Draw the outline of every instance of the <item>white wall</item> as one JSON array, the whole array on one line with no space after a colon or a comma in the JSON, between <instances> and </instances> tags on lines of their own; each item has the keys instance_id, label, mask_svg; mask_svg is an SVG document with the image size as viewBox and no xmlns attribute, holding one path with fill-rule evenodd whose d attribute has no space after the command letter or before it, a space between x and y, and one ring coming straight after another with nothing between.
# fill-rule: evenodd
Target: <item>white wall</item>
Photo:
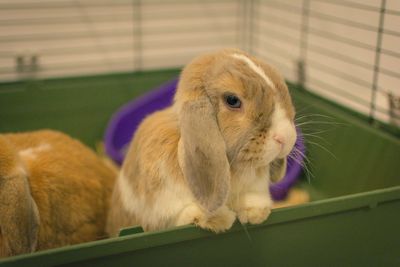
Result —
<instances>
[{"instance_id":1,"label":"white wall","mask_svg":"<svg viewBox=\"0 0 400 267\"><path fill-rule=\"evenodd\" d=\"M238 1L155 1L105 0L0 0L0 81L18 80L22 76L16 70L16 56L21 55L37 55L40 69L37 73L37 78L82 75L101 73L130 71L140 69L157 69L183 66L191 58L199 53L227 46L238 46Z\"/></svg>"},{"instance_id":2,"label":"white wall","mask_svg":"<svg viewBox=\"0 0 400 267\"><path fill-rule=\"evenodd\" d=\"M297 63L303 57L306 65L306 86L317 93L368 114L374 72L375 52L381 0L310 0L306 54L301 48L301 33L303 5L308 0L220 0L216 1L184 0L36 0L0 0L0 81L9 81L26 78L27 74L17 71L17 56L24 56L28 63L32 55L37 56L38 70L34 74L37 78L70 76L178 67L182 66L197 54L223 47L244 47L278 67L289 80L297 81ZM400 0L387 0L378 79L376 101L378 111L375 115L384 120L388 120L387 112L388 106L387 91L400 96ZM252 36L251 42L242 39Z\"/></svg>"}]
</instances>

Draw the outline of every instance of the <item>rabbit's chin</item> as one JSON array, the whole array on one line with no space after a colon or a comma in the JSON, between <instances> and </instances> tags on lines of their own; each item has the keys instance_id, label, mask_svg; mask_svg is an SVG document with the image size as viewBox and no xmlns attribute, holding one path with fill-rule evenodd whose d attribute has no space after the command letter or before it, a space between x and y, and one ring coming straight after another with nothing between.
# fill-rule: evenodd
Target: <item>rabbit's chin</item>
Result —
<instances>
[{"instance_id":1,"label":"rabbit's chin","mask_svg":"<svg viewBox=\"0 0 400 267\"><path fill-rule=\"evenodd\" d=\"M269 156L265 158L263 158L255 157L255 158L242 161L237 161L235 165L236 166L231 166L235 169L239 169L258 168L266 167L273 161L278 158L275 156Z\"/></svg>"},{"instance_id":2,"label":"rabbit's chin","mask_svg":"<svg viewBox=\"0 0 400 267\"><path fill-rule=\"evenodd\" d=\"M292 146L290 150L288 150L278 149L276 155L273 160L278 159L282 159L287 157L290 153L293 148Z\"/></svg>"},{"instance_id":3,"label":"rabbit's chin","mask_svg":"<svg viewBox=\"0 0 400 267\"><path fill-rule=\"evenodd\" d=\"M268 164L277 159L279 159L287 157L290 152L291 151L285 148L287 147L284 148L280 145L276 143L271 141L270 147L269 148L265 153L264 157L264 161L267 165Z\"/></svg>"},{"instance_id":4,"label":"rabbit's chin","mask_svg":"<svg viewBox=\"0 0 400 267\"><path fill-rule=\"evenodd\" d=\"M281 150L280 148L278 148L270 150L260 157L255 157L251 160L250 161L246 161L246 163L252 167L256 167L257 168L261 167L265 167L269 165L272 162L277 159L282 159L287 157L289 153L286 151Z\"/></svg>"}]
</instances>

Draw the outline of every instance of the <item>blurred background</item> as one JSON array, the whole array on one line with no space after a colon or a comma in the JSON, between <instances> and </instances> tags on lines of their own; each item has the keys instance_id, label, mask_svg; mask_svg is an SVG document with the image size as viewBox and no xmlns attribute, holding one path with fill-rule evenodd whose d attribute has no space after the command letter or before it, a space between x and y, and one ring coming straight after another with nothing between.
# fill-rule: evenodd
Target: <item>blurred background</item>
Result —
<instances>
[{"instance_id":1,"label":"blurred background","mask_svg":"<svg viewBox=\"0 0 400 267\"><path fill-rule=\"evenodd\" d=\"M154 238L163 242L152 254L137 244L145 244L153 249L152 239L145 235L130 243L115 241L84 246L38 256L40 264L65 263L89 258L96 265L114 261L115 265L159 261L163 264L177 258L170 255L187 254L196 262L218 263L222 256L213 252L218 250L237 264L248 258L259 260L260 266L271 265L298 265L298 258L314 262L304 266L325 266L335 255L337 263L350 258L349 265L398 266L399 240L395 234L399 227L400 89L400 0L0 0L0 132L16 132L47 128L60 130L82 141L103 155L109 147L124 152L125 143L120 140L118 133L129 143L132 133L119 130L141 121L145 102L149 100L165 101L164 95L154 96L155 89L176 80L182 67L199 54L227 47L238 47L270 63L280 70L287 80L297 112L296 124L302 132L298 139L305 143L306 153L294 153L305 157L303 162L294 162L305 167L294 186L307 194L312 203L297 210L278 212L272 227L249 229L253 244L249 245L243 235L225 236L215 247L197 235L187 235L193 243L167 244L172 232ZM115 123L118 114L126 120L119 124ZM292 257L282 257L282 248ZM129 104L136 108L126 113ZM214 249L233 246L226 250Z\"/></svg>"},{"instance_id":2,"label":"blurred background","mask_svg":"<svg viewBox=\"0 0 400 267\"><path fill-rule=\"evenodd\" d=\"M7 82L53 78L180 68L196 55L223 47L238 47L266 60L280 69L288 80L320 95L369 116L371 121L376 119L400 126L399 98L400 92L400 1L394 0L237 0L200 1L196 0L0 0L0 82Z\"/></svg>"}]
</instances>

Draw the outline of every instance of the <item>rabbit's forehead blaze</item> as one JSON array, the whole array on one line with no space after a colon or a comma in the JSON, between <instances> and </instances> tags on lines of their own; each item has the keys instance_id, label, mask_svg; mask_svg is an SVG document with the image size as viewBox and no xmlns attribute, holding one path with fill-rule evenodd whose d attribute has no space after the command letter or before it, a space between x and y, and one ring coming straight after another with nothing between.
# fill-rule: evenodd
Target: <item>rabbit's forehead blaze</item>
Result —
<instances>
[{"instance_id":1,"label":"rabbit's forehead blaze","mask_svg":"<svg viewBox=\"0 0 400 267\"><path fill-rule=\"evenodd\" d=\"M273 70L264 66L261 62L257 62L242 54L236 53L230 55L231 58L240 62L245 66L245 71L253 75L246 75L248 79L242 80L242 84L241 88L244 93L245 98L247 93L250 95L249 99L256 99L257 107L261 110L265 109L265 111L270 110L274 102L280 102L289 117L293 117L294 111L290 97L285 84ZM265 84L269 86L265 89Z\"/></svg>"},{"instance_id":2,"label":"rabbit's forehead blaze","mask_svg":"<svg viewBox=\"0 0 400 267\"><path fill-rule=\"evenodd\" d=\"M259 75L274 92L277 90L275 85L271 78L267 76L263 69L259 66L254 63L251 59L244 55L235 53L235 54L232 55L232 57L245 63L251 70Z\"/></svg>"}]
</instances>

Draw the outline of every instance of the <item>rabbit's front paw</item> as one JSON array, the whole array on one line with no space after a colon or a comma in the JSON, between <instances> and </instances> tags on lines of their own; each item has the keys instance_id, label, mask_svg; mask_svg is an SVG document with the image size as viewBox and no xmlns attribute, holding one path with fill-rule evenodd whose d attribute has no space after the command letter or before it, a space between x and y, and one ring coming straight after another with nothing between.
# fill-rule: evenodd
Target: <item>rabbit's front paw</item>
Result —
<instances>
[{"instance_id":1,"label":"rabbit's front paw","mask_svg":"<svg viewBox=\"0 0 400 267\"><path fill-rule=\"evenodd\" d=\"M253 224L259 224L263 222L267 219L271 212L272 202L268 195L254 193L250 193L243 196L242 197L241 205L237 209L238 218L241 223L244 224L248 223Z\"/></svg>"},{"instance_id":2,"label":"rabbit's front paw","mask_svg":"<svg viewBox=\"0 0 400 267\"><path fill-rule=\"evenodd\" d=\"M271 211L270 207L262 207L264 208L256 207L247 207L238 212L238 218L241 223L244 224L248 223L253 224L259 224L263 222L267 219L271 212Z\"/></svg>"},{"instance_id":3,"label":"rabbit's front paw","mask_svg":"<svg viewBox=\"0 0 400 267\"><path fill-rule=\"evenodd\" d=\"M207 229L216 233L223 232L231 228L236 218L236 214L226 206L222 206L215 214L205 217L196 224L203 228Z\"/></svg>"},{"instance_id":4,"label":"rabbit's front paw","mask_svg":"<svg viewBox=\"0 0 400 267\"><path fill-rule=\"evenodd\" d=\"M195 224L202 228L207 229L216 233L223 232L230 229L236 218L236 214L231 210L228 207L224 206L219 209L213 214L207 214L195 204L194 204L185 208L181 213L177 221L176 225Z\"/></svg>"}]
</instances>

